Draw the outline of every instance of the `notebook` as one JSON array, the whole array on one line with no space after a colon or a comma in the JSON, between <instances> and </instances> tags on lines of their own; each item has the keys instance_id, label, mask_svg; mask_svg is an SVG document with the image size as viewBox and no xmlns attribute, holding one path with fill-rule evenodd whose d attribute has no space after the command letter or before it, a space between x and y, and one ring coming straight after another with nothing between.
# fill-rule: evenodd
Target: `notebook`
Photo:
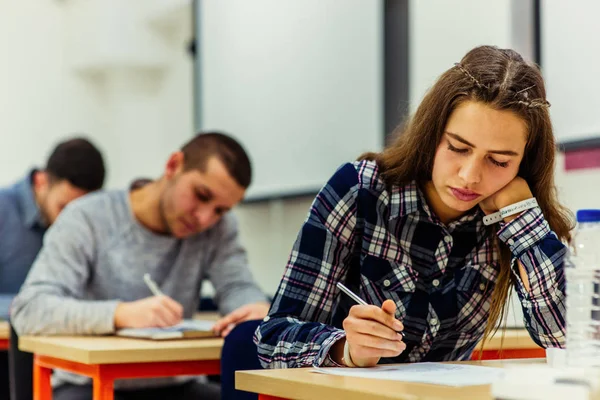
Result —
<instances>
[{"instance_id":1,"label":"notebook","mask_svg":"<svg viewBox=\"0 0 600 400\"><path fill-rule=\"evenodd\" d=\"M187 339L213 337L217 336L212 330L215 321L203 320L194 320L188 319L174 326L162 328L155 327L151 328L131 328L121 329L116 332L116 335L126 337L138 338L156 340Z\"/></svg>"}]
</instances>

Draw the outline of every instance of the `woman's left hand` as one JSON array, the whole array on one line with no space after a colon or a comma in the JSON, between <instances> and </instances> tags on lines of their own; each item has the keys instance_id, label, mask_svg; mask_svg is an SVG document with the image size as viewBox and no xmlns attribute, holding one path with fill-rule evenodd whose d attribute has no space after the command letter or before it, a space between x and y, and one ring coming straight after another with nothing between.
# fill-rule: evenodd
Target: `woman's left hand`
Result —
<instances>
[{"instance_id":1,"label":"woman's left hand","mask_svg":"<svg viewBox=\"0 0 600 400\"><path fill-rule=\"evenodd\" d=\"M527 182L522 178L517 175L514 179L501 189L479 203L479 206L486 215L496 212L500 209L507 206L534 197ZM506 218L507 219L513 219L518 215L514 215Z\"/></svg>"}]
</instances>

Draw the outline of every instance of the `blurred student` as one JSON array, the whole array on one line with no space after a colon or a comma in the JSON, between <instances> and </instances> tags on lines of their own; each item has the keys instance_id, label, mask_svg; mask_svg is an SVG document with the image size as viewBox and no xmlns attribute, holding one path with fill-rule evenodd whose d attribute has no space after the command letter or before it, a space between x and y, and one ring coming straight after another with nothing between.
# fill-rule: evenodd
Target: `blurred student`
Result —
<instances>
[{"instance_id":1,"label":"blurred student","mask_svg":"<svg viewBox=\"0 0 600 400\"><path fill-rule=\"evenodd\" d=\"M44 169L34 169L28 172L26 176L13 185L0 189L0 293L17 293L42 245L43 236L47 228L55 221L59 214L68 203L88 193L102 188L105 176L105 169L102 154L91 142L82 138L73 138L60 143L53 150Z\"/></svg>"},{"instance_id":2,"label":"blurred student","mask_svg":"<svg viewBox=\"0 0 600 400\"><path fill-rule=\"evenodd\" d=\"M215 288L217 305L224 318L216 323L216 331L225 336L238 322L265 317L269 306L264 295L254 281L249 270L245 251L240 244L236 219L230 210L242 200L251 180L251 165L247 154L237 141L219 132L197 135L168 158L161 178L133 191L126 190L110 191L88 196L67 209L47 234L43 247L23 287L13 303L12 314L13 325L19 334L40 335L68 334L73 335L110 334L121 328L166 327L192 317L198 306L202 279L209 279ZM163 398L194 399L218 398L219 391L191 377L121 380L115 383L116 399L142 398L147 399ZM56 370L54 400L92 399L91 380ZM147 272L165 295L153 296L142 278Z\"/></svg>"},{"instance_id":3,"label":"blurred student","mask_svg":"<svg viewBox=\"0 0 600 400\"><path fill-rule=\"evenodd\" d=\"M58 144L53 150L44 169L32 169L20 180L14 184L0 189L0 294L5 300L17 294L42 246L43 237L46 230L55 220L64 207L70 202L88 193L102 188L105 176L105 169L102 154L91 142L82 138L72 138ZM0 380L5 383L0 386L0 398L9 398L4 387L8 387L8 355L3 351L0 355ZM9 300L5 309L0 310L0 315L7 317Z\"/></svg>"},{"instance_id":4,"label":"blurred student","mask_svg":"<svg viewBox=\"0 0 600 400\"><path fill-rule=\"evenodd\" d=\"M372 366L380 363L467 360L478 342L491 334L502 312L511 286L515 286L524 312L526 328L534 341L545 348L565 346L565 287L563 258L572 222L569 212L558 203L553 178L555 146L543 79L538 68L525 62L517 52L484 45L468 52L461 61L443 73L421 102L415 114L396 142L380 153L367 153L359 161L342 165L317 196L298 237L268 317L256 332L260 359L265 367L279 368L317 365ZM357 305L336 287L337 282L343 282L370 305Z\"/></svg>"}]
</instances>

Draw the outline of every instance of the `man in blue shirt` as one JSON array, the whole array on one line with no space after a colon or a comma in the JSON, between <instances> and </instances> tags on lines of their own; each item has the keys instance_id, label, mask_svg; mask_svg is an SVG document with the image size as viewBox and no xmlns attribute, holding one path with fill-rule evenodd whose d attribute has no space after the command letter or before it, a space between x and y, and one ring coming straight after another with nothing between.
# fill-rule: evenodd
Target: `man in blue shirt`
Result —
<instances>
[{"instance_id":1,"label":"man in blue shirt","mask_svg":"<svg viewBox=\"0 0 600 400\"><path fill-rule=\"evenodd\" d=\"M16 295L24 281L31 266L41 248L45 231L56 219L61 211L69 202L90 192L100 189L104 183L105 171L103 158L99 150L87 140L82 138L74 138L58 144L52 152L43 170L33 169L23 178L11 186L0 189L0 298L4 299ZM6 352L0 352L0 398L8 398L8 357ZM0 319L7 319L8 309L0 309ZM9 301L0 301L3 305Z\"/></svg>"}]
</instances>

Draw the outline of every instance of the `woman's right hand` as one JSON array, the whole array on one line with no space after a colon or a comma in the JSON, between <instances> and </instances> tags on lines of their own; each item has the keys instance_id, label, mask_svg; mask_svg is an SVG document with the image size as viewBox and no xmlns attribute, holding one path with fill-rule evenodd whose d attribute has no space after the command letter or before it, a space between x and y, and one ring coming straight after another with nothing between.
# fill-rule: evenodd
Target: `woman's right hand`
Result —
<instances>
[{"instance_id":1,"label":"woman's right hand","mask_svg":"<svg viewBox=\"0 0 600 400\"><path fill-rule=\"evenodd\" d=\"M386 300L381 307L370 305L356 305L351 308L348 316L343 322L343 327L346 333L346 340L349 346L349 352L353 363L359 367L368 367L376 365L382 357L396 357L406 349L406 345L403 341L403 337L400 333L404 328L403 324L395 318L396 304L391 300Z\"/></svg>"}]
</instances>

